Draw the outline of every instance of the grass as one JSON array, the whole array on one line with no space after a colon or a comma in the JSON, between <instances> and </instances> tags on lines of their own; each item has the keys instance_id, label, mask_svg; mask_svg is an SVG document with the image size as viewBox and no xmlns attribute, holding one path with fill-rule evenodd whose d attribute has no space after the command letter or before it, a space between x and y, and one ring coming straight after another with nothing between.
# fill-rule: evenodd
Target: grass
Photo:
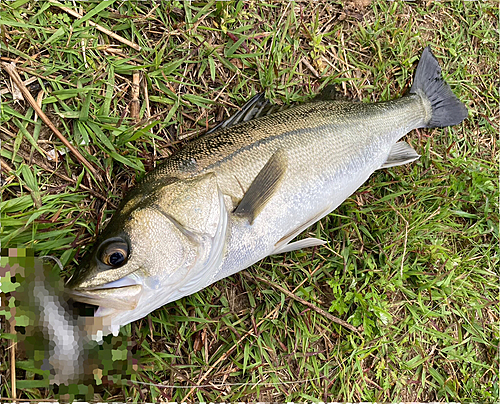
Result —
<instances>
[{"instance_id":1,"label":"grass","mask_svg":"<svg viewBox=\"0 0 500 404\"><path fill-rule=\"evenodd\" d=\"M0 13L0 47L2 62L15 62L23 80L35 78L34 97L42 88L41 107L56 126L102 174L97 179L67 152L30 106L7 93L1 97L2 183L2 247L31 247L37 255L56 255L65 266L64 277L70 274L114 210L124 192L153 167L200 132L226 118L254 94L263 91L274 102L287 103L309 99L322 84L334 83L343 94L371 102L399 97L407 91L422 49L430 43L454 92L469 107L470 117L457 127L414 131L406 138L423 157L411 165L377 172L341 207L306 232L330 241L327 246L270 257L241 273L155 311L146 318L123 328L123 333L140 346L141 364L138 374L128 385L97 385L94 398L100 401L198 400L203 401L495 401L499 399L498 202L498 139L499 123L498 64L497 7L495 2L391 2L381 1L344 3L208 2L77 1L77 10L87 17L79 21L49 1L3 1ZM359 337L273 287L273 283L364 330ZM18 398L31 399L58 397L54 391L34 387L18 389ZM131 117L133 73L140 73L140 106L137 118ZM136 50L95 29L93 21L141 47ZM5 339L0 352L2 381L11 379ZM34 373L18 368L17 379L35 380ZM1 397L12 397L10 382L0 385ZM5 72L0 73L2 90L11 85Z\"/></svg>"}]
</instances>

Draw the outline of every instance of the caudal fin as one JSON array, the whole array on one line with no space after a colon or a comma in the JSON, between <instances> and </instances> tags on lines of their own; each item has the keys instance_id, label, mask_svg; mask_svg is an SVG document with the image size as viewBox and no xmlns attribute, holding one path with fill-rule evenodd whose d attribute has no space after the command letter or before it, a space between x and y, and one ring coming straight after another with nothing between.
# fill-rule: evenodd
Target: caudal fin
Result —
<instances>
[{"instance_id":1,"label":"caudal fin","mask_svg":"<svg viewBox=\"0 0 500 404\"><path fill-rule=\"evenodd\" d=\"M441 69L429 46L427 46L423 52L416 71L413 84L409 93L414 93L426 98L430 102L431 110L431 114L430 118L426 124L426 127L442 127L455 125L463 121L468 115L468 111L464 104L454 95L449 86L443 79L441 73Z\"/></svg>"}]
</instances>

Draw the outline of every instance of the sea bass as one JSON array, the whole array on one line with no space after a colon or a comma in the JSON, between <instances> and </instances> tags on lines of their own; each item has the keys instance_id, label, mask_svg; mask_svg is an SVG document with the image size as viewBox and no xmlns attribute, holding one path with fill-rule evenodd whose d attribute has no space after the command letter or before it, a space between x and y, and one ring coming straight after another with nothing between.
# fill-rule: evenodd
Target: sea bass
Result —
<instances>
[{"instance_id":1,"label":"sea bass","mask_svg":"<svg viewBox=\"0 0 500 404\"><path fill-rule=\"evenodd\" d=\"M196 292L221 279L241 271L267 256L323 244L323 240L309 238L293 242L296 236L336 208L362 185L376 169L406 164L420 157L408 144L398 140L412 129L457 125L467 117L468 111L443 80L438 62L428 46L421 56L409 94L395 100L370 104L336 99L329 87L310 102L270 114L265 112L273 107L260 96L254 97L240 112L208 133L187 145L146 176L124 199L106 228L98 238L94 248L84 259L67 286L68 292L75 300L99 306L94 316L101 316L107 327L103 332L117 333L120 326L141 318L165 304Z\"/></svg>"}]
</instances>

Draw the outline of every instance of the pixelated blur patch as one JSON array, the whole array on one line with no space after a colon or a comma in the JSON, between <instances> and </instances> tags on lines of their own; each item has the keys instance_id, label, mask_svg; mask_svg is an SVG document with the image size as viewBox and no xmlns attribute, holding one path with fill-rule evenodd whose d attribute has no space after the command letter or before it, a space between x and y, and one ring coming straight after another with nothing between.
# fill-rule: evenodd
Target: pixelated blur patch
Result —
<instances>
[{"instance_id":1,"label":"pixelated blur patch","mask_svg":"<svg viewBox=\"0 0 500 404\"><path fill-rule=\"evenodd\" d=\"M1 250L0 265L0 318L3 324L8 325L0 335L3 341L16 341L16 367L18 378L22 370L32 375L30 379L16 381L17 389L50 388L57 397L88 400L93 398L95 385L117 385L130 378L137 366L138 360L131 352L137 352L136 345L124 336L106 336L99 344L91 339L89 329L96 329L92 308L78 306L67 300L58 267L53 261L34 257L33 249L5 249Z\"/></svg>"},{"instance_id":2,"label":"pixelated blur patch","mask_svg":"<svg viewBox=\"0 0 500 404\"><path fill-rule=\"evenodd\" d=\"M1 248L0 265L0 316L5 317L5 320L9 322L13 331L17 325L24 327L30 325L30 317L23 308L17 309L20 305L19 299L16 299L16 295L24 290L26 268L34 268L34 257L32 249L14 248Z\"/></svg>"},{"instance_id":3,"label":"pixelated blur patch","mask_svg":"<svg viewBox=\"0 0 500 404\"><path fill-rule=\"evenodd\" d=\"M16 278L13 272L11 275L11 271L7 271L5 275L1 278L0 283L0 285L2 293L8 293L14 291L21 284L18 282L16 282Z\"/></svg>"}]
</instances>

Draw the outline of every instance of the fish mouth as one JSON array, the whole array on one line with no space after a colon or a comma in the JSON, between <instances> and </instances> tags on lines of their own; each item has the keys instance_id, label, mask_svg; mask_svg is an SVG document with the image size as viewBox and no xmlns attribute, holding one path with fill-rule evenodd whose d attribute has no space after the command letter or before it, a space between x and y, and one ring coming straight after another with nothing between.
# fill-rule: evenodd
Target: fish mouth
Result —
<instances>
[{"instance_id":1,"label":"fish mouth","mask_svg":"<svg viewBox=\"0 0 500 404\"><path fill-rule=\"evenodd\" d=\"M75 301L88 304L99 307L94 316L102 316L105 312L106 314L120 310L132 310L136 308L142 294L143 286L138 280L132 277L127 276L123 278L97 286L88 288L69 288L65 290L66 294Z\"/></svg>"}]
</instances>

